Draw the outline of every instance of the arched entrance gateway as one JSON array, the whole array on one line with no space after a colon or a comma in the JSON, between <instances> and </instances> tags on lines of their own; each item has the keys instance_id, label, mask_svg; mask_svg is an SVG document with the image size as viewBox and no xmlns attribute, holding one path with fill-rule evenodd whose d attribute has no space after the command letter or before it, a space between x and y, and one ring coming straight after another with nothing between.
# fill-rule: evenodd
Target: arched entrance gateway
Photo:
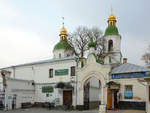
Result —
<instances>
[{"instance_id":1,"label":"arched entrance gateway","mask_svg":"<svg viewBox=\"0 0 150 113\"><path fill-rule=\"evenodd\" d=\"M92 73L84 78L82 82L81 87L83 90L83 101L84 109L90 109L97 108L100 104L104 104L104 100L103 89L104 88L102 83L101 80L102 82L100 75L99 75L95 72Z\"/></svg>"},{"instance_id":2,"label":"arched entrance gateway","mask_svg":"<svg viewBox=\"0 0 150 113\"><path fill-rule=\"evenodd\" d=\"M93 54L90 54L87 59L86 65L82 68L77 71L78 79L78 86L77 101L77 105L78 107L82 107L82 109L88 109L93 107L93 105L95 106L99 106L99 104L107 104L107 88L106 84L109 80L109 75L108 77L110 70L110 66L108 65L102 65L96 62L96 60Z\"/></svg>"}]
</instances>

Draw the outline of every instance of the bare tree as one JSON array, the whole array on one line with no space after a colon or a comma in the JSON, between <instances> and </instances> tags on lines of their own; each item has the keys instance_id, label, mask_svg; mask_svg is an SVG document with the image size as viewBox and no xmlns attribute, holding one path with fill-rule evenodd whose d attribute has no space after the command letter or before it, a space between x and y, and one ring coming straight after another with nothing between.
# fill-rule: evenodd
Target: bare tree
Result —
<instances>
[{"instance_id":1,"label":"bare tree","mask_svg":"<svg viewBox=\"0 0 150 113\"><path fill-rule=\"evenodd\" d=\"M88 32L88 28L86 27L80 27L82 26L79 27L72 33L68 35L68 41L69 43L74 49L75 54L80 57L84 57L85 51L89 50L88 49L88 46L87 45L89 41L88 40L88 35L87 37Z\"/></svg>"},{"instance_id":2,"label":"bare tree","mask_svg":"<svg viewBox=\"0 0 150 113\"><path fill-rule=\"evenodd\" d=\"M147 49L147 50L142 57L142 61L143 59L144 61L146 65L146 66L150 68L150 44Z\"/></svg>"},{"instance_id":3,"label":"bare tree","mask_svg":"<svg viewBox=\"0 0 150 113\"><path fill-rule=\"evenodd\" d=\"M96 53L98 56L98 58L101 54L102 50L102 46L101 39L100 39L102 35L102 31L96 27L91 28L91 29L84 26L81 26L79 27L72 33L68 35L68 41L70 45L74 48L74 53L78 56L80 57L84 57L86 52L87 52L89 48L88 49L88 44L90 40L90 38L94 38L93 39L96 44L96 49L95 47Z\"/></svg>"},{"instance_id":4,"label":"bare tree","mask_svg":"<svg viewBox=\"0 0 150 113\"><path fill-rule=\"evenodd\" d=\"M99 28L95 27L94 27L90 29L89 30L88 34L89 33L88 35L90 39L90 37L93 38L94 41L96 45L96 48L95 48L97 56L100 58L102 57L103 49L103 43L101 38L102 36L102 32Z\"/></svg>"}]
</instances>

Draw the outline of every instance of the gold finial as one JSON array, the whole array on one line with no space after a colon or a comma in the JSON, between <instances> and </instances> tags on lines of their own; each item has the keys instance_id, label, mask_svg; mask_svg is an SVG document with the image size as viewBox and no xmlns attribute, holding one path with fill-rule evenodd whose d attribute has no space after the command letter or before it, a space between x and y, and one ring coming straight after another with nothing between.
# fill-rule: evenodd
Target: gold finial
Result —
<instances>
[{"instance_id":1,"label":"gold finial","mask_svg":"<svg viewBox=\"0 0 150 113\"><path fill-rule=\"evenodd\" d=\"M113 9L111 5L111 14L113 14Z\"/></svg>"},{"instance_id":2,"label":"gold finial","mask_svg":"<svg viewBox=\"0 0 150 113\"><path fill-rule=\"evenodd\" d=\"M64 17L62 17L62 24L64 28Z\"/></svg>"},{"instance_id":3,"label":"gold finial","mask_svg":"<svg viewBox=\"0 0 150 113\"><path fill-rule=\"evenodd\" d=\"M62 27L60 31L60 36L61 40L65 40L67 35L67 31L64 26L64 17L62 17L63 22L62 23Z\"/></svg>"},{"instance_id":4,"label":"gold finial","mask_svg":"<svg viewBox=\"0 0 150 113\"><path fill-rule=\"evenodd\" d=\"M108 25L110 26L114 26L116 22L116 18L113 14L113 9L111 5L111 13L109 17L108 18Z\"/></svg>"}]
</instances>

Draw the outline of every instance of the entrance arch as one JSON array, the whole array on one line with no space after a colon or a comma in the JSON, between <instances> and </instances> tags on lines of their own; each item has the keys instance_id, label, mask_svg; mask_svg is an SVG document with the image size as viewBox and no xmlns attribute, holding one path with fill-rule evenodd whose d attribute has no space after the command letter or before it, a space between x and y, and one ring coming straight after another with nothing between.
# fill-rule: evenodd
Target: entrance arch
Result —
<instances>
[{"instance_id":1,"label":"entrance arch","mask_svg":"<svg viewBox=\"0 0 150 113\"><path fill-rule=\"evenodd\" d=\"M89 79L93 77L98 78L96 79L100 80L102 86L104 87L105 85L105 81L104 77L101 73L97 72L92 72L90 73L86 76L84 77L81 83L80 88L82 89L84 86L85 82Z\"/></svg>"},{"instance_id":2,"label":"entrance arch","mask_svg":"<svg viewBox=\"0 0 150 113\"><path fill-rule=\"evenodd\" d=\"M101 85L101 90L100 88L101 92L100 90L101 94L101 104L106 104L107 102L107 92L106 81L103 75L99 72L91 72L89 73L82 78L80 83L78 84L80 84L79 89L78 95L79 99L78 102L79 100L79 105L84 105L84 86L89 79L94 77L95 78L96 78L100 81Z\"/></svg>"}]
</instances>

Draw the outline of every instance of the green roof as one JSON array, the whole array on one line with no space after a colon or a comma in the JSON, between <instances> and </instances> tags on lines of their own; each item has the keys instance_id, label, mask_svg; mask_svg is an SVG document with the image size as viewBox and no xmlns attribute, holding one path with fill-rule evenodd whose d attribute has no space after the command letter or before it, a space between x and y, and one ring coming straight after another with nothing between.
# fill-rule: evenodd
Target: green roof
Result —
<instances>
[{"instance_id":1,"label":"green roof","mask_svg":"<svg viewBox=\"0 0 150 113\"><path fill-rule=\"evenodd\" d=\"M95 48L96 47L96 43L92 41L94 40L93 39L92 37L88 45L89 49L90 47L94 47Z\"/></svg>"},{"instance_id":2,"label":"green roof","mask_svg":"<svg viewBox=\"0 0 150 113\"><path fill-rule=\"evenodd\" d=\"M55 45L54 50L63 49L68 50L72 50L72 47L68 44L67 40L61 40L60 42Z\"/></svg>"},{"instance_id":3,"label":"green roof","mask_svg":"<svg viewBox=\"0 0 150 113\"><path fill-rule=\"evenodd\" d=\"M110 35L119 35L119 34L118 30L116 26L108 26L105 31L105 36Z\"/></svg>"}]
</instances>

